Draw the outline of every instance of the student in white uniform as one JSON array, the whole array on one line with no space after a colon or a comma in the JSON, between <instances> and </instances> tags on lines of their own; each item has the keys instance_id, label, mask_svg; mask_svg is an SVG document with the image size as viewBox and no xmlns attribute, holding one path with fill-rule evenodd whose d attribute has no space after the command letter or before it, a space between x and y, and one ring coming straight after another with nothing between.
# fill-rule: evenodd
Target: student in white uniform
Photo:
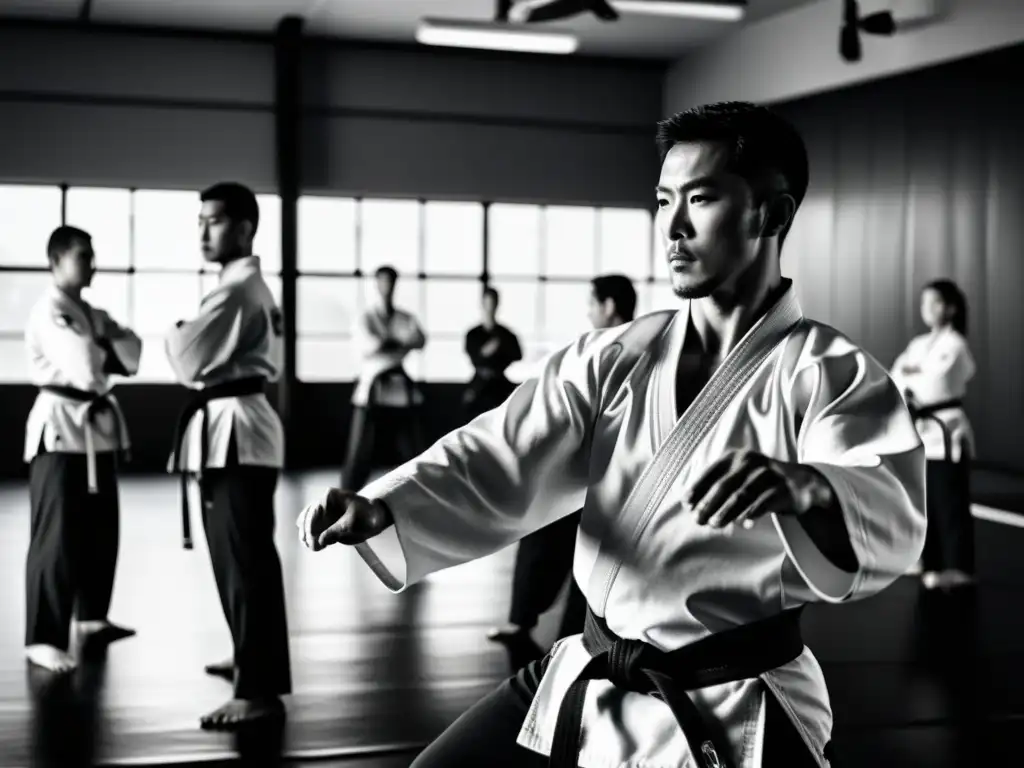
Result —
<instances>
[{"instance_id":1,"label":"student in white uniform","mask_svg":"<svg viewBox=\"0 0 1024 768\"><path fill-rule=\"evenodd\" d=\"M248 188L234 183L220 183L202 192L199 230L204 260L221 265L219 285L203 298L197 318L177 324L166 336L166 354L178 380L193 391L180 420L168 469L183 474L182 497L186 547L191 548L186 476L197 476L202 506L202 517L219 595L235 647L232 660L208 665L206 672L234 682L234 698L200 720L204 729L231 730L246 722L284 716L281 696L291 692L291 672L282 570L274 539L274 495L284 455L284 438L281 420L264 393L267 383L278 380L282 366L282 315L261 273L260 258L251 252L259 221L258 201Z\"/></svg>"},{"instance_id":2,"label":"student in white uniform","mask_svg":"<svg viewBox=\"0 0 1024 768\"><path fill-rule=\"evenodd\" d=\"M119 544L119 510L117 459L129 450L128 434L120 408L111 391L116 376L131 376L137 373L142 346L139 337L83 298L82 291L90 285L96 268L91 236L83 230L62 225L51 234L47 249L53 283L31 311L25 334L31 380L40 390L27 421L24 459L30 466L31 531L26 567L26 655L32 663L62 673L76 666L68 647L73 613L77 632L83 639L113 641L133 635L135 631L109 623L107 613L111 602Z\"/></svg>"},{"instance_id":3,"label":"student in white uniform","mask_svg":"<svg viewBox=\"0 0 1024 768\"><path fill-rule=\"evenodd\" d=\"M342 475L343 486L356 491L366 484L374 466L374 461L382 452L407 458L423 447L417 445L419 424L409 409L422 404L422 394L404 369L403 362L410 352L425 348L426 337L416 318L411 313L394 306L394 294L398 278L397 270L389 266L382 266L374 273L379 300L360 317L355 330L356 345L362 356L361 370L351 400L353 407L347 453Z\"/></svg>"},{"instance_id":4,"label":"student in white uniform","mask_svg":"<svg viewBox=\"0 0 1024 768\"><path fill-rule=\"evenodd\" d=\"M524 649L521 656L529 660L542 654L530 635L544 612L550 610L568 577L569 585L565 608L556 639L583 632L586 611L586 602L575 580L570 578L580 515L576 513L565 517L522 539L519 543L515 562L508 624L489 630L488 639L506 644L511 648ZM633 320L637 302L637 296L632 281L623 274L599 275L592 280L587 315L593 329L613 328Z\"/></svg>"},{"instance_id":5,"label":"student in white uniform","mask_svg":"<svg viewBox=\"0 0 1024 768\"><path fill-rule=\"evenodd\" d=\"M298 522L305 544L316 551L336 542L352 544L388 588L397 591L443 569L490 554L583 507L573 572L589 603L584 633L564 640L468 711L418 757L413 766L584 766L791 768L827 765L832 753L829 697L821 668L800 637L799 612L808 601L840 603L873 595L896 580L920 554L925 536L923 448L906 404L883 366L838 331L803 316L791 281L781 276L780 244L806 191L808 172L804 142L793 127L764 108L743 102L699 107L661 122L657 135L663 161L657 192L657 222L680 308L646 315L617 328L589 333L550 356L536 378L524 382L502 406L444 437L419 457L371 484L359 496L334 488L302 512Z\"/></svg>"},{"instance_id":6,"label":"student in white uniform","mask_svg":"<svg viewBox=\"0 0 1024 768\"><path fill-rule=\"evenodd\" d=\"M921 564L923 585L927 588L964 586L973 583L975 563L973 518L970 507L970 460L974 453L974 435L963 405L968 383L975 376L976 366L967 343L967 302L963 293L954 282L943 279L928 284L921 292L921 316L930 332L914 338L894 363L891 374L910 404L927 456L927 508L929 527Z\"/></svg>"}]
</instances>

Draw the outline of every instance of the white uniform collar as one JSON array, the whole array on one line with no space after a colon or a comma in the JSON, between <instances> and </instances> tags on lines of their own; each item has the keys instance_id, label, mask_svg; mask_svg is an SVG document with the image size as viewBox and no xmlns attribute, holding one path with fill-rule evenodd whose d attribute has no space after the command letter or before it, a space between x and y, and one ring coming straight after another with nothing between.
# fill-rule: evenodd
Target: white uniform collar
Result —
<instances>
[{"instance_id":1,"label":"white uniform collar","mask_svg":"<svg viewBox=\"0 0 1024 768\"><path fill-rule=\"evenodd\" d=\"M219 274L220 280L222 282L243 278L247 273L261 270L261 260L259 256L255 255L249 255L232 261L223 266Z\"/></svg>"}]
</instances>

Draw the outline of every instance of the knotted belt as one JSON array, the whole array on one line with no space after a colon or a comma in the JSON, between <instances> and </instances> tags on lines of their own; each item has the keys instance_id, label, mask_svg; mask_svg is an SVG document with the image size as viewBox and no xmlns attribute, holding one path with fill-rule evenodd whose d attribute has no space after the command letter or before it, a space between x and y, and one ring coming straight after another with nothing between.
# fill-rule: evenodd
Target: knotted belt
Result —
<instances>
[{"instance_id":1,"label":"knotted belt","mask_svg":"<svg viewBox=\"0 0 1024 768\"><path fill-rule=\"evenodd\" d=\"M908 405L912 416L916 420L926 420L931 421L938 425L942 433L946 460L950 460L952 456L952 437L948 426L936 415L938 411L963 407L962 399L950 399L925 406L921 406L912 404Z\"/></svg>"},{"instance_id":2,"label":"knotted belt","mask_svg":"<svg viewBox=\"0 0 1024 768\"><path fill-rule=\"evenodd\" d=\"M98 493L95 439L96 418L100 412L109 412L114 416L117 448L127 462L130 458L128 449L122 445L122 436L125 430L123 415L109 394L102 394L87 390L83 390L68 386L50 384L39 387L40 390L65 399L80 403L88 403L85 422L85 444L88 490L90 494Z\"/></svg>"},{"instance_id":3,"label":"knotted belt","mask_svg":"<svg viewBox=\"0 0 1024 768\"><path fill-rule=\"evenodd\" d=\"M804 647L799 624L801 609L797 608L764 620L715 634L671 652L663 652L644 642L619 638L608 628L606 623L588 609L582 642L592 657L568 690L559 710L549 763L550 768L576 768L581 744L582 717L589 680L608 680L619 689L658 696L668 705L681 729L696 760L705 768L727 768L725 757L732 752L719 742L686 691L757 677L792 661L802 653Z\"/></svg>"},{"instance_id":4,"label":"knotted belt","mask_svg":"<svg viewBox=\"0 0 1024 768\"><path fill-rule=\"evenodd\" d=\"M264 377L249 377L216 384L192 392L180 414L176 426L170 462L174 472L180 473L181 511L184 549L192 549L191 520L188 497L188 471L179 467L182 445L190 422L196 413L203 412L203 421L200 436L200 457L196 474L203 503L207 503L202 478L207 463L209 448L209 413L208 404L216 400L264 393L265 381Z\"/></svg>"}]
</instances>

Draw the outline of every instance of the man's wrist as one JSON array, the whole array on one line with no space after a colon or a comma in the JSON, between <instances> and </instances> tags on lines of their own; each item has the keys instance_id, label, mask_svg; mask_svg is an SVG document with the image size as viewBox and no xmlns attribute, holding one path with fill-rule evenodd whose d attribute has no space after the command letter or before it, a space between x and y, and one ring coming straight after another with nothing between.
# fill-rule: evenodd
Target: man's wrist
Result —
<instances>
[{"instance_id":1,"label":"man's wrist","mask_svg":"<svg viewBox=\"0 0 1024 768\"><path fill-rule=\"evenodd\" d=\"M785 471L788 477L795 502L794 513L798 516L814 510L826 510L835 506L837 499L834 489L825 475L815 467L810 465L794 463L787 463Z\"/></svg>"}]
</instances>

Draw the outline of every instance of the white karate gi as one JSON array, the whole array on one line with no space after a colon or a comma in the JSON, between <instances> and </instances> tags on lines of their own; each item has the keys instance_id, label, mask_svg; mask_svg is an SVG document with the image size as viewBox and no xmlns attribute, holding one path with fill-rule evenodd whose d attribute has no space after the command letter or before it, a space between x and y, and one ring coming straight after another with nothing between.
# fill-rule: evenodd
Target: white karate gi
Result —
<instances>
[{"instance_id":1,"label":"white karate gi","mask_svg":"<svg viewBox=\"0 0 1024 768\"><path fill-rule=\"evenodd\" d=\"M357 549L385 585L396 592L440 570L494 553L549 523L583 507L573 572L591 607L617 635L670 651L720 631L762 619L809 601L836 603L877 594L916 562L924 544L924 451L903 399L882 365L835 330L803 318L791 285L783 297L738 344L682 417L676 411L676 372L690 311L657 312L617 328L590 333L548 358L537 377L521 384L505 404L441 439L424 454L367 486L362 495L388 503L396 525ZM835 488L860 568L853 574L842 572L823 556L794 516L762 517L752 529L700 527L682 502L691 486L727 449L745 449L817 467ZM586 768L676 768L694 765L685 738L668 707L655 697L616 690L609 681L594 681L587 691L580 765ZM831 711L823 673L807 648L796 660L762 676L819 762L831 731ZM723 724L733 750L732 765L758 768L763 740L764 690L756 679L710 687L691 694L698 707ZM577 635L558 643L518 738L519 745L549 755L559 706L569 686L590 658ZM680 440L680 454L664 477L671 484L662 503L653 509L631 494L662 442ZM731 389L745 372L752 375L739 393ZM389 558L393 543L397 537L402 557Z\"/></svg>"},{"instance_id":2,"label":"white karate gi","mask_svg":"<svg viewBox=\"0 0 1024 768\"><path fill-rule=\"evenodd\" d=\"M395 307L390 318L386 317L382 306L369 309L363 314L355 330L356 346L363 359L358 380L351 401L354 406L367 406L375 379L383 372L400 367L411 350L424 348L426 341L425 335L414 315ZM401 381L390 380L378 384L378 392L374 393L374 405L405 407L420 403L422 399L418 390L413 392L411 403L408 391ZM404 345L402 350L386 351L381 349L382 342L389 337Z\"/></svg>"},{"instance_id":3,"label":"white karate gi","mask_svg":"<svg viewBox=\"0 0 1024 768\"><path fill-rule=\"evenodd\" d=\"M976 373L976 365L964 337L953 328L948 326L935 333L923 334L912 339L905 351L895 361L891 374L901 392L912 391L916 405L923 407L947 401L962 399L966 396L967 385ZM940 409L933 414L949 429L951 455L946 457L942 428L931 418L918 419L917 426L929 460L950 460L959 462L964 448L973 455L974 447L974 434L966 413L962 407ZM919 368L917 373L903 373L904 366Z\"/></svg>"},{"instance_id":4,"label":"white karate gi","mask_svg":"<svg viewBox=\"0 0 1024 768\"><path fill-rule=\"evenodd\" d=\"M30 381L37 386L55 385L108 396L112 408L121 414L115 396L108 394L117 378L103 371L109 354L98 342L106 338L121 364L129 375L137 374L143 343L132 331L117 324L105 310L93 307L83 300L79 304L56 286L50 286L31 311L25 333ZM91 427L87 420L89 403L70 399L47 391L40 391L27 420L24 453L25 463L30 463L42 445L47 452L85 454L90 480L95 483L95 453L130 448L129 435L123 417L118 419L110 411L99 410Z\"/></svg>"},{"instance_id":5,"label":"white karate gi","mask_svg":"<svg viewBox=\"0 0 1024 768\"><path fill-rule=\"evenodd\" d=\"M277 381L282 366L283 334L281 315L271 292L262 278L259 256L249 256L229 263L221 269L218 286L202 300L198 317L167 332L165 347L167 357L179 382L196 389L238 379L261 377L270 382ZM212 400L209 404L208 456L205 468L224 468L231 438L234 433L240 465L282 468L284 458L284 432L280 418L263 393ZM195 413L183 438L178 467L169 466L168 470L200 471L200 448L202 413Z\"/></svg>"}]
</instances>

